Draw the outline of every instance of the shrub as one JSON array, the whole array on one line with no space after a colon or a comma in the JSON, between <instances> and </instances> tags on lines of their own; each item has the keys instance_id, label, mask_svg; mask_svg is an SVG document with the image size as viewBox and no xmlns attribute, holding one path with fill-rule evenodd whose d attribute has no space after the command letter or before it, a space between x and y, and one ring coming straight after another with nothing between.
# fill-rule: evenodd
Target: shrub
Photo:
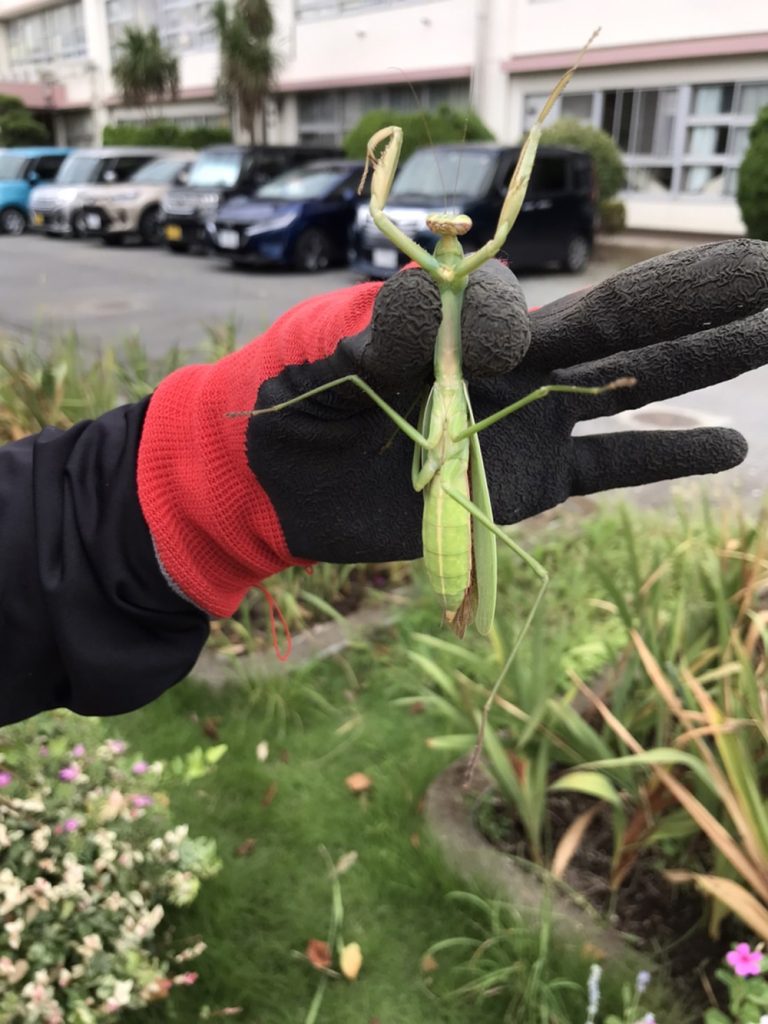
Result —
<instances>
[{"instance_id":1,"label":"shrub","mask_svg":"<svg viewBox=\"0 0 768 1024\"><path fill-rule=\"evenodd\" d=\"M761 109L755 122L750 131L750 142L739 171L737 198L749 237L768 239L768 105Z\"/></svg>"},{"instance_id":2,"label":"shrub","mask_svg":"<svg viewBox=\"0 0 768 1024\"><path fill-rule=\"evenodd\" d=\"M493 135L474 112L458 110L444 106L435 111L422 111L414 113L406 113L389 109L378 109L366 113L345 138L343 144L346 155L353 159L361 159L365 157L368 140L375 132L390 125L399 125L403 130L403 144L401 154L401 161L417 149L428 145L454 141L493 140Z\"/></svg>"},{"instance_id":3,"label":"shrub","mask_svg":"<svg viewBox=\"0 0 768 1024\"><path fill-rule=\"evenodd\" d=\"M616 199L602 200L599 205L600 220L601 230L607 233L615 233L623 231L626 225L626 209L624 203Z\"/></svg>"},{"instance_id":4,"label":"shrub","mask_svg":"<svg viewBox=\"0 0 768 1024\"><path fill-rule=\"evenodd\" d=\"M625 184L625 173L620 150L610 135L604 131L570 118L564 118L542 131L541 145L572 146L589 153L594 161L599 200L607 200L614 196Z\"/></svg>"},{"instance_id":5,"label":"shrub","mask_svg":"<svg viewBox=\"0 0 768 1024\"><path fill-rule=\"evenodd\" d=\"M222 143L228 143L232 141L230 128L204 126L184 129L170 121L156 121L147 123L109 125L105 127L103 134L103 145L149 145L197 148Z\"/></svg>"},{"instance_id":6,"label":"shrub","mask_svg":"<svg viewBox=\"0 0 768 1024\"><path fill-rule=\"evenodd\" d=\"M0 95L0 145L8 147L17 146L46 144L49 140L49 133L47 128L42 122L38 121L22 102L15 97L6 95Z\"/></svg>"},{"instance_id":7,"label":"shrub","mask_svg":"<svg viewBox=\"0 0 768 1024\"><path fill-rule=\"evenodd\" d=\"M157 788L165 766L160 762L150 765L129 754L123 741L107 738L100 723L59 712L4 730L0 751L0 975L0 1019L7 1024L34 1022L57 1024L97 1024L123 1009L136 1009L167 996L174 986L192 984L197 976L183 965L205 948L204 942L173 953L158 932L167 904L182 906L193 901L202 880L216 873L220 867L212 840L189 837L187 825L172 825L167 799Z\"/></svg>"}]
</instances>

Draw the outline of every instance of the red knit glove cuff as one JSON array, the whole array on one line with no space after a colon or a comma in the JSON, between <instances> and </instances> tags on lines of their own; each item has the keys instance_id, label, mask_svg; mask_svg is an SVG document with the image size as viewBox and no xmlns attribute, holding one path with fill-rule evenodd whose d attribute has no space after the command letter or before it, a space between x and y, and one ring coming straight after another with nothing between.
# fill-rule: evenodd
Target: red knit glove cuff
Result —
<instances>
[{"instance_id":1,"label":"red knit glove cuff","mask_svg":"<svg viewBox=\"0 0 768 1024\"><path fill-rule=\"evenodd\" d=\"M148 407L138 455L137 478L139 500L162 567L175 586L193 603L215 616L231 615L253 585L290 565L312 563L292 557L273 506L248 465L246 455L247 417L230 418L226 413L253 409L261 382L277 375L286 366L315 361L331 354L342 339L361 332L370 321L379 284L360 285L306 301L283 315L263 336L215 364L189 366L174 372L159 385Z\"/></svg>"}]
</instances>

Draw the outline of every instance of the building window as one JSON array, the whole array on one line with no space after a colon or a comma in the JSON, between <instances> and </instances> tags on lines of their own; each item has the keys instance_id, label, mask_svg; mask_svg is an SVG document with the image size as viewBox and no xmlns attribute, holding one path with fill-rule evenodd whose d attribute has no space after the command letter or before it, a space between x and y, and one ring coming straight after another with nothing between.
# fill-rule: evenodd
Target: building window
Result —
<instances>
[{"instance_id":1,"label":"building window","mask_svg":"<svg viewBox=\"0 0 768 1024\"><path fill-rule=\"evenodd\" d=\"M469 104L469 82L465 80L444 82L419 83L412 86L386 85L361 88L300 93L298 97L298 120L299 142L306 144L340 145L346 135L358 122L363 115L371 110L385 108L411 113L443 106L465 109Z\"/></svg>"},{"instance_id":2,"label":"building window","mask_svg":"<svg viewBox=\"0 0 768 1024\"><path fill-rule=\"evenodd\" d=\"M146 30L154 25L164 46L177 54L187 51L213 48L218 45L218 37L210 11L211 5L210 0L106 0L106 10L110 45L113 58L127 26L136 26Z\"/></svg>"},{"instance_id":3,"label":"building window","mask_svg":"<svg viewBox=\"0 0 768 1024\"><path fill-rule=\"evenodd\" d=\"M426 0L294 0L294 7L296 20L307 20L317 18L328 18L357 13L361 11L379 8L383 9L411 5L419 3L423 4Z\"/></svg>"},{"instance_id":4,"label":"building window","mask_svg":"<svg viewBox=\"0 0 768 1024\"><path fill-rule=\"evenodd\" d=\"M11 68L33 63L50 62L81 57L86 54L86 43L82 7L79 2L55 7L13 19L7 23L9 58Z\"/></svg>"}]
</instances>

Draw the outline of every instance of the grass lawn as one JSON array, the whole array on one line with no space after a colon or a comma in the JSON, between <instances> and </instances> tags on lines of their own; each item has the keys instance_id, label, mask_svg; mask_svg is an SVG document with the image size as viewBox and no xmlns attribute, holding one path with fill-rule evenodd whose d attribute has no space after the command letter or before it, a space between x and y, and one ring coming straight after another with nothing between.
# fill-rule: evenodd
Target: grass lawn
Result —
<instances>
[{"instance_id":1,"label":"grass lawn","mask_svg":"<svg viewBox=\"0 0 768 1024\"><path fill-rule=\"evenodd\" d=\"M209 776L194 784L169 783L175 815L198 832L215 837L225 866L220 875L205 883L197 902L177 917L180 940L200 934L210 946L191 967L201 972L197 985L142 1013L143 1021L193 1021L202 1006L244 1008L236 1019L256 1024L303 1023L321 976L300 955L311 938L326 938L331 910L331 886L320 848L324 845L333 860L355 850L359 859L341 879L345 913L343 941L359 941L366 961L357 982L334 981L328 984L319 1020L339 1024L413 1024L475 1021L550 1024L538 1011L508 1016L509 990L473 1006L438 997L467 979L451 967L449 954L438 954L438 969L425 975L420 962L432 942L472 933L478 919L446 894L468 886L445 869L424 832L419 806L426 787L451 756L426 751L425 738L445 729L439 719L392 704L392 698L417 689L406 652L412 630L436 628L434 602L427 595L410 607L401 623L345 656L242 688L233 685L216 694L197 682L185 682L148 707L113 724L146 759L167 758L213 741L204 734L215 730L230 750ZM552 657L584 632L584 617L595 614L571 592L590 587L584 569L569 582L557 575L541 623L556 625L559 641L553 645L548 627L541 634ZM564 997L573 1011L562 1020L578 1022L585 1016L584 983L590 962L556 948L546 953L541 985L563 976L577 983ZM506 957L520 960L521 983L539 952L536 929L517 939L509 934ZM505 593L514 594L517 618L536 582L507 565ZM548 560L555 564L574 553L573 538L546 542ZM373 784L370 792L354 797L344 783L353 772L366 772ZM605 1010L615 999L622 972L619 964L606 973ZM255 750L263 739L269 742L269 758L261 764ZM542 644L536 643L527 668L542 657Z\"/></svg>"}]
</instances>

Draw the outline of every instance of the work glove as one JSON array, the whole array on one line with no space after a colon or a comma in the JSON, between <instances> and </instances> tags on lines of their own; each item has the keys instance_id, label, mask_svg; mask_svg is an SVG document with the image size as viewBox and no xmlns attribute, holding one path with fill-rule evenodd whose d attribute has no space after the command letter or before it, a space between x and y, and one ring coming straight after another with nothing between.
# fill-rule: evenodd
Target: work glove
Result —
<instances>
[{"instance_id":1,"label":"work glove","mask_svg":"<svg viewBox=\"0 0 768 1024\"><path fill-rule=\"evenodd\" d=\"M249 587L291 564L411 559L420 556L423 497L411 486L412 443L365 393L349 382L275 412L256 416L232 415L267 409L349 374L357 374L401 414L416 424L421 400L433 376L433 347L441 315L437 286L422 269L407 269L383 284L359 285L306 301L285 314L261 337L216 364L179 369L161 384L149 404L138 456L139 499L163 570L176 590L212 615L231 614ZM492 262L469 277L461 318L464 369L476 421L547 384L595 386L632 376L637 384L595 396L555 394L536 401L480 433L480 439L496 521L510 525L577 495L729 469L743 460L748 446L737 430L718 428L571 436L575 423L677 396L736 376L768 362L768 244L744 239L708 245L651 259L621 272L595 287L528 313L520 285L507 267Z\"/></svg>"}]
</instances>

